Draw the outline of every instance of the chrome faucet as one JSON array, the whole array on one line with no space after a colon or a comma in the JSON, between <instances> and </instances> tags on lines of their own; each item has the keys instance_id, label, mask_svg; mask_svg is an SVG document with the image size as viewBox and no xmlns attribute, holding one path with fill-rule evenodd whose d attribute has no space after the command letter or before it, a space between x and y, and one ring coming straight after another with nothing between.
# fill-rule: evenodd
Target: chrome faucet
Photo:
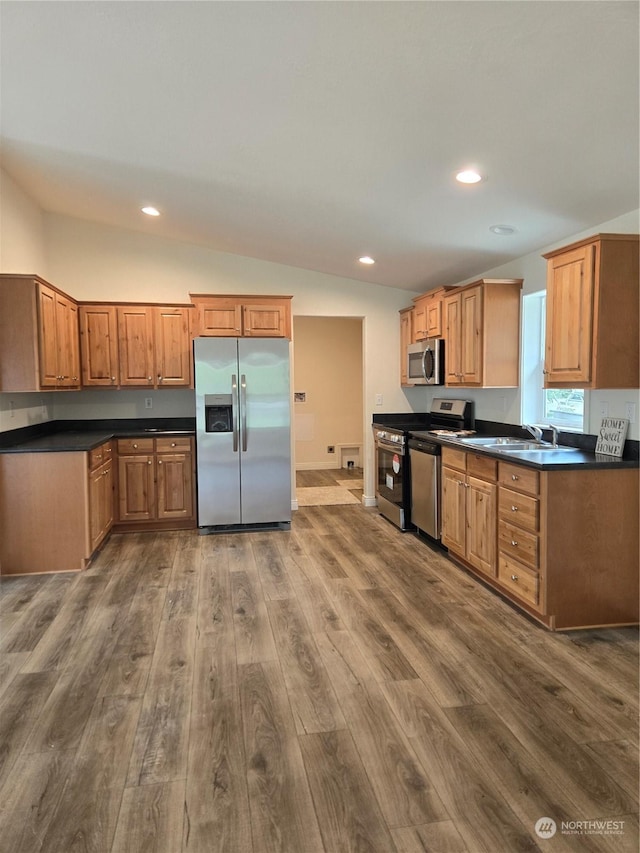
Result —
<instances>
[{"instance_id":1,"label":"chrome faucet","mask_svg":"<svg viewBox=\"0 0 640 853\"><path fill-rule=\"evenodd\" d=\"M552 431L552 446L557 448L558 444L558 440L559 428L550 424L546 427Z\"/></svg>"},{"instance_id":2,"label":"chrome faucet","mask_svg":"<svg viewBox=\"0 0 640 853\"><path fill-rule=\"evenodd\" d=\"M541 442L543 434L541 428L535 425L523 425L526 430L532 435L537 442Z\"/></svg>"}]
</instances>

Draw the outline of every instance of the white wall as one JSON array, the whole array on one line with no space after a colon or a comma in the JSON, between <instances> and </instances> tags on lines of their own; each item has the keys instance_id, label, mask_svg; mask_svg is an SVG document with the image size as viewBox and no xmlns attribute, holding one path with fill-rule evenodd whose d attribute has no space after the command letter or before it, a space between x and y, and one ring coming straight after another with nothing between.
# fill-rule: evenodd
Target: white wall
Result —
<instances>
[{"instance_id":1,"label":"white wall","mask_svg":"<svg viewBox=\"0 0 640 853\"><path fill-rule=\"evenodd\" d=\"M363 444L363 413L362 396L363 378L362 321L356 318L318 317L294 317L293 332L293 359L294 391L305 393L305 401L294 401L295 465L298 470L342 467L342 449L346 444L361 451ZM350 453L354 463L359 464L359 454ZM330 446L335 447L332 455L326 450Z\"/></svg>"},{"instance_id":2,"label":"white wall","mask_svg":"<svg viewBox=\"0 0 640 853\"><path fill-rule=\"evenodd\" d=\"M44 214L36 204L14 181L4 170L0 169L0 273L36 274L47 278L47 269L44 232ZM52 419L51 394L0 394L0 432L47 421Z\"/></svg>"}]
</instances>

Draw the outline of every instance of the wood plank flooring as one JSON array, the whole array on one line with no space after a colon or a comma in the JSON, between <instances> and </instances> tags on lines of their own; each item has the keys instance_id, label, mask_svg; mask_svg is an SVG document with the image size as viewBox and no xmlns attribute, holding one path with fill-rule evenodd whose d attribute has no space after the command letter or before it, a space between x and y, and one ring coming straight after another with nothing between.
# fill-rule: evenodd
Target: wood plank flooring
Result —
<instances>
[{"instance_id":1,"label":"wood plank flooring","mask_svg":"<svg viewBox=\"0 0 640 853\"><path fill-rule=\"evenodd\" d=\"M374 511L350 505L303 508L295 513L291 530L200 536L194 531L113 535L91 567L81 574L5 578L0 581L0 853L515 853L519 851L638 851L638 642L633 628L550 635L452 564L442 552L393 527ZM554 837L540 838L533 827L542 816L558 823Z\"/></svg>"}]
</instances>

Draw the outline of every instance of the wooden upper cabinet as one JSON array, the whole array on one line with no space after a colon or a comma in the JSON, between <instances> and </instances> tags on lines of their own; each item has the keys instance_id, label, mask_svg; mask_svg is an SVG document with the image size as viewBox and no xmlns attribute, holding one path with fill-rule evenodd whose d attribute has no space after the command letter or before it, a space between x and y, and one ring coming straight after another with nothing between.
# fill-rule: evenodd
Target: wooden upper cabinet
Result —
<instances>
[{"instance_id":1,"label":"wooden upper cabinet","mask_svg":"<svg viewBox=\"0 0 640 853\"><path fill-rule=\"evenodd\" d=\"M174 386L189 387L192 383L192 365L190 319L193 310L191 306L105 305L87 303L80 306L80 323L82 350L82 377L84 386L161 388Z\"/></svg>"},{"instance_id":2,"label":"wooden upper cabinet","mask_svg":"<svg viewBox=\"0 0 640 853\"><path fill-rule=\"evenodd\" d=\"M153 319L152 310L147 306L117 306L120 373L120 385L125 386L134 386L153 387L155 370L153 340Z\"/></svg>"},{"instance_id":3,"label":"wooden upper cabinet","mask_svg":"<svg viewBox=\"0 0 640 853\"><path fill-rule=\"evenodd\" d=\"M640 382L639 321L639 235L599 235L544 255L547 260L547 307L544 374L546 387L620 388L639 388Z\"/></svg>"},{"instance_id":4,"label":"wooden upper cabinet","mask_svg":"<svg viewBox=\"0 0 640 853\"><path fill-rule=\"evenodd\" d=\"M193 336L254 337L291 337L291 296L253 296L249 295L219 296L204 294L190 294L191 299L196 308L196 321Z\"/></svg>"},{"instance_id":5,"label":"wooden upper cabinet","mask_svg":"<svg viewBox=\"0 0 640 853\"><path fill-rule=\"evenodd\" d=\"M407 348L413 341L413 332L414 308L408 308L400 311L400 375L401 385L408 385L408 359Z\"/></svg>"},{"instance_id":6,"label":"wooden upper cabinet","mask_svg":"<svg viewBox=\"0 0 640 853\"><path fill-rule=\"evenodd\" d=\"M158 387L184 386L189 387L192 383L192 361L190 323L191 309L186 307L157 307L153 309L154 317L155 375Z\"/></svg>"},{"instance_id":7,"label":"wooden upper cabinet","mask_svg":"<svg viewBox=\"0 0 640 853\"><path fill-rule=\"evenodd\" d=\"M443 298L445 294L455 288L448 286L440 287L414 298L414 322L413 343L429 338L445 337L445 329L443 321Z\"/></svg>"},{"instance_id":8,"label":"wooden upper cabinet","mask_svg":"<svg viewBox=\"0 0 640 853\"><path fill-rule=\"evenodd\" d=\"M445 354L445 385L450 386L489 387L517 387L519 382L520 304L521 279L483 279L457 289L443 298L444 335L446 339Z\"/></svg>"},{"instance_id":9,"label":"wooden upper cabinet","mask_svg":"<svg viewBox=\"0 0 640 853\"><path fill-rule=\"evenodd\" d=\"M117 313L115 305L79 305L82 376L82 384L87 387L98 386L114 387L119 384L119 367Z\"/></svg>"},{"instance_id":10,"label":"wooden upper cabinet","mask_svg":"<svg viewBox=\"0 0 640 853\"><path fill-rule=\"evenodd\" d=\"M0 275L0 392L80 389L79 339L77 305L73 299L37 276Z\"/></svg>"}]
</instances>

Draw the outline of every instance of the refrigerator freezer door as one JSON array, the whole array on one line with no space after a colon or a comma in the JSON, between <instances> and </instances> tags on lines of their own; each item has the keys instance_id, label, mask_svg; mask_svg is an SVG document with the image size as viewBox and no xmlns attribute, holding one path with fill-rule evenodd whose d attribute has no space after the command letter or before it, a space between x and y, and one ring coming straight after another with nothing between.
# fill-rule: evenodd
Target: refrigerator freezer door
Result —
<instances>
[{"instance_id":1,"label":"refrigerator freezer door","mask_svg":"<svg viewBox=\"0 0 640 853\"><path fill-rule=\"evenodd\" d=\"M194 344L196 401L198 522L199 526L241 524L240 457L238 436L237 399L238 365L237 338L196 338ZM205 396L230 395L234 403L233 429L229 431L206 431ZM237 381L234 389L234 375Z\"/></svg>"},{"instance_id":2,"label":"refrigerator freezer door","mask_svg":"<svg viewBox=\"0 0 640 853\"><path fill-rule=\"evenodd\" d=\"M239 358L239 389L241 413L241 499L243 524L286 522L291 520L291 463L289 343L286 339L242 339L238 340Z\"/></svg>"}]
</instances>

